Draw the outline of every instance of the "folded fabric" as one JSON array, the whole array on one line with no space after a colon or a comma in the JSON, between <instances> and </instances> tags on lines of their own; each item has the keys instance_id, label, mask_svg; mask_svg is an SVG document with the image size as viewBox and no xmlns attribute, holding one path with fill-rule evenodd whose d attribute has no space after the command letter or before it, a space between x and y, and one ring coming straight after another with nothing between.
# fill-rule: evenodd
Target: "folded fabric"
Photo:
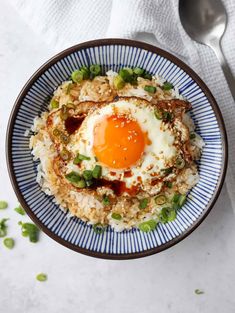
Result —
<instances>
[{"instance_id":1,"label":"folded fabric","mask_svg":"<svg viewBox=\"0 0 235 313\"><path fill-rule=\"evenodd\" d=\"M75 44L92 39L113 37L128 38L132 39L139 38L141 34L154 34L153 44L171 52L180 58L195 70L208 85L215 97L218 103L225 121L228 134L230 158L227 179L227 187L235 212L235 163L233 159L235 155L235 105L219 64L213 52L209 48L194 42L189 38L183 29L179 19L178 8L178 0L104 0L100 1L92 0L63 1L51 0L42 0L38 1L30 0L10 0L13 5L31 27L56 52ZM231 0L223 0L228 14L228 23L227 30L222 43L225 55L235 76L235 1ZM140 38L145 38L144 35Z\"/></svg>"}]
</instances>

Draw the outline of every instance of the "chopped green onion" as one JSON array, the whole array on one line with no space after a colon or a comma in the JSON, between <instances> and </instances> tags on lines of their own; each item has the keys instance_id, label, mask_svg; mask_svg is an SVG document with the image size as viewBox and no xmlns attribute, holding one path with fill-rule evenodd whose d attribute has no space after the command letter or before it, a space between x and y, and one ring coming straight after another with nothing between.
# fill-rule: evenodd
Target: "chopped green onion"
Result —
<instances>
[{"instance_id":1,"label":"chopped green onion","mask_svg":"<svg viewBox=\"0 0 235 313\"><path fill-rule=\"evenodd\" d=\"M177 215L176 211L173 207L168 213L168 222L171 222L175 220Z\"/></svg>"},{"instance_id":2,"label":"chopped green onion","mask_svg":"<svg viewBox=\"0 0 235 313\"><path fill-rule=\"evenodd\" d=\"M120 214L116 213L112 213L111 217L116 220L121 220L122 218L122 216Z\"/></svg>"},{"instance_id":3,"label":"chopped green onion","mask_svg":"<svg viewBox=\"0 0 235 313\"><path fill-rule=\"evenodd\" d=\"M47 275L43 273L41 273L37 275L36 278L38 281L43 282L47 280Z\"/></svg>"},{"instance_id":4,"label":"chopped green onion","mask_svg":"<svg viewBox=\"0 0 235 313\"><path fill-rule=\"evenodd\" d=\"M87 186L85 180L84 179L80 179L76 184L74 184L76 187L81 188L85 188Z\"/></svg>"},{"instance_id":5,"label":"chopped green onion","mask_svg":"<svg viewBox=\"0 0 235 313\"><path fill-rule=\"evenodd\" d=\"M155 201L157 205L161 205L165 204L167 200L165 195L159 195L155 197Z\"/></svg>"},{"instance_id":6,"label":"chopped green onion","mask_svg":"<svg viewBox=\"0 0 235 313\"><path fill-rule=\"evenodd\" d=\"M101 66L97 64L93 64L95 65L91 65L90 68L90 72L93 77L97 76L101 74Z\"/></svg>"},{"instance_id":7,"label":"chopped green onion","mask_svg":"<svg viewBox=\"0 0 235 313\"><path fill-rule=\"evenodd\" d=\"M19 206L14 209L17 213L21 215L25 215L25 213L24 209L20 206Z\"/></svg>"},{"instance_id":8,"label":"chopped green onion","mask_svg":"<svg viewBox=\"0 0 235 313\"><path fill-rule=\"evenodd\" d=\"M11 238L6 238L3 240L3 244L4 244L6 248L11 249L13 249L14 245L14 240Z\"/></svg>"},{"instance_id":9,"label":"chopped green onion","mask_svg":"<svg viewBox=\"0 0 235 313\"><path fill-rule=\"evenodd\" d=\"M70 156L70 153L67 149L63 148L60 152L61 153L59 153L61 158L63 158L61 159L65 161L69 160Z\"/></svg>"},{"instance_id":10,"label":"chopped green onion","mask_svg":"<svg viewBox=\"0 0 235 313\"><path fill-rule=\"evenodd\" d=\"M38 240L39 230L35 225L31 223L27 223L19 222L18 224L21 226L22 236L27 237L29 237L30 242L36 243Z\"/></svg>"},{"instance_id":11,"label":"chopped green onion","mask_svg":"<svg viewBox=\"0 0 235 313\"><path fill-rule=\"evenodd\" d=\"M95 233L100 234L104 233L105 229L104 225L101 224L101 223L97 223L93 225L93 229Z\"/></svg>"},{"instance_id":12,"label":"chopped green onion","mask_svg":"<svg viewBox=\"0 0 235 313\"><path fill-rule=\"evenodd\" d=\"M53 98L52 99L50 102L50 105L52 109L55 109L59 107L59 102Z\"/></svg>"},{"instance_id":13,"label":"chopped green onion","mask_svg":"<svg viewBox=\"0 0 235 313\"><path fill-rule=\"evenodd\" d=\"M69 116L68 109L66 106L67 105L62 105L60 113L60 116L63 121L65 121L68 117Z\"/></svg>"},{"instance_id":14,"label":"chopped green onion","mask_svg":"<svg viewBox=\"0 0 235 313\"><path fill-rule=\"evenodd\" d=\"M97 179L101 177L102 171L102 167L100 165L96 165L93 170L92 173L93 177Z\"/></svg>"},{"instance_id":15,"label":"chopped green onion","mask_svg":"<svg viewBox=\"0 0 235 313\"><path fill-rule=\"evenodd\" d=\"M68 173L70 174L65 175L65 178L76 187L81 188L82 188L86 187L86 183L84 179L78 174L77 173L72 171L72 172Z\"/></svg>"},{"instance_id":16,"label":"chopped green onion","mask_svg":"<svg viewBox=\"0 0 235 313\"><path fill-rule=\"evenodd\" d=\"M141 231L146 232L150 232L151 230L151 226L146 222L142 222L144 223L139 224L139 226L138 226Z\"/></svg>"},{"instance_id":17,"label":"chopped green onion","mask_svg":"<svg viewBox=\"0 0 235 313\"><path fill-rule=\"evenodd\" d=\"M57 128L56 127L53 131L53 135L55 136L59 136L61 133L61 131Z\"/></svg>"},{"instance_id":18,"label":"chopped green onion","mask_svg":"<svg viewBox=\"0 0 235 313\"><path fill-rule=\"evenodd\" d=\"M10 219L6 218L2 218L4 219L0 220L0 237L5 237L7 234L7 228L6 221Z\"/></svg>"},{"instance_id":19,"label":"chopped green onion","mask_svg":"<svg viewBox=\"0 0 235 313\"><path fill-rule=\"evenodd\" d=\"M22 236L24 237L28 237L29 234L28 231L22 231Z\"/></svg>"},{"instance_id":20,"label":"chopped green onion","mask_svg":"<svg viewBox=\"0 0 235 313\"><path fill-rule=\"evenodd\" d=\"M75 172L73 171L69 173L70 174L65 175L65 178L70 182L73 184L77 184L81 179L81 176Z\"/></svg>"},{"instance_id":21,"label":"chopped green onion","mask_svg":"<svg viewBox=\"0 0 235 313\"><path fill-rule=\"evenodd\" d=\"M125 82L128 82L132 84L133 85L137 85L137 77L139 76L135 74L137 73L134 73L133 69L126 67L122 69L119 72L119 74Z\"/></svg>"},{"instance_id":22,"label":"chopped green onion","mask_svg":"<svg viewBox=\"0 0 235 313\"><path fill-rule=\"evenodd\" d=\"M114 77L113 84L114 82L114 87L118 90L122 89L125 85L125 81L123 80L121 76L118 75Z\"/></svg>"},{"instance_id":23,"label":"chopped green onion","mask_svg":"<svg viewBox=\"0 0 235 313\"><path fill-rule=\"evenodd\" d=\"M152 80L152 75L148 73L145 72L143 76L145 79Z\"/></svg>"},{"instance_id":24,"label":"chopped green onion","mask_svg":"<svg viewBox=\"0 0 235 313\"><path fill-rule=\"evenodd\" d=\"M185 203L187 198L186 199L186 195L182 195L178 193L174 194L174 195L172 199L172 208L176 210L176 211L180 209Z\"/></svg>"},{"instance_id":25,"label":"chopped green onion","mask_svg":"<svg viewBox=\"0 0 235 313\"><path fill-rule=\"evenodd\" d=\"M73 162L73 163L77 165L78 164L82 162L84 160L90 160L91 158L84 155L78 153Z\"/></svg>"},{"instance_id":26,"label":"chopped green onion","mask_svg":"<svg viewBox=\"0 0 235 313\"><path fill-rule=\"evenodd\" d=\"M128 71L130 75L133 75L133 69L132 69L128 67L124 67L126 68L122 68L127 71Z\"/></svg>"},{"instance_id":27,"label":"chopped green onion","mask_svg":"<svg viewBox=\"0 0 235 313\"><path fill-rule=\"evenodd\" d=\"M77 165L77 164L81 163L81 161L79 157L79 153L74 159L73 164Z\"/></svg>"},{"instance_id":28,"label":"chopped green onion","mask_svg":"<svg viewBox=\"0 0 235 313\"><path fill-rule=\"evenodd\" d=\"M162 223L165 223L173 221L176 217L176 210L175 212L174 208L169 207L166 207L162 208L162 209L160 213L159 218Z\"/></svg>"},{"instance_id":29,"label":"chopped green onion","mask_svg":"<svg viewBox=\"0 0 235 313\"><path fill-rule=\"evenodd\" d=\"M168 221L168 211L172 209L169 207L166 207L162 208L162 209L159 215L159 220L163 223L167 223Z\"/></svg>"},{"instance_id":30,"label":"chopped green onion","mask_svg":"<svg viewBox=\"0 0 235 313\"><path fill-rule=\"evenodd\" d=\"M196 134L192 132L191 134L190 132L190 139L195 139L196 138Z\"/></svg>"},{"instance_id":31,"label":"chopped green onion","mask_svg":"<svg viewBox=\"0 0 235 313\"><path fill-rule=\"evenodd\" d=\"M0 200L0 209L6 209L8 207L8 203L7 202L2 200L1 202Z\"/></svg>"},{"instance_id":32,"label":"chopped green onion","mask_svg":"<svg viewBox=\"0 0 235 313\"><path fill-rule=\"evenodd\" d=\"M66 88L66 94L68 95L69 94L71 89L73 85L70 81L70 84L69 82Z\"/></svg>"},{"instance_id":33,"label":"chopped green onion","mask_svg":"<svg viewBox=\"0 0 235 313\"><path fill-rule=\"evenodd\" d=\"M80 68L80 72L81 71L83 75L83 79L89 79L90 77L90 71L88 67L84 66Z\"/></svg>"},{"instance_id":34,"label":"chopped green onion","mask_svg":"<svg viewBox=\"0 0 235 313\"><path fill-rule=\"evenodd\" d=\"M173 167L167 168L160 170L163 171L165 175L171 174L173 169L172 168Z\"/></svg>"},{"instance_id":35,"label":"chopped green onion","mask_svg":"<svg viewBox=\"0 0 235 313\"><path fill-rule=\"evenodd\" d=\"M180 208L179 204L177 203L172 203L172 208L176 211L178 211Z\"/></svg>"},{"instance_id":36,"label":"chopped green onion","mask_svg":"<svg viewBox=\"0 0 235 313\"><path fill-rule=\"evenodd\" d=\"M89 187L93 185L93 180L86 180L86 186Z\"/></svg>"},{"instance_id":37,"label":"chopped green onion","mask_svg":"<svg viewBox=\"0 0 235 313\"><path fill-rule=\"evenodd\" d=\"M81 161L86 160L90 160L91 158L81 154L78 154L78 156Z\"/></svg>"},{"instance_id":38,"label":"chopped green onion","mask_svg":"<svg viewBox=\"0 0 235 313\"><path fill-rule=\"evenodd\" d=\"M163 118L163 114L159 109L155 108L154 113L155 117L159 120L161 120Z\"/></svg>"},{"instance_id":39,"label":"chopped green onion","mask_svg":"<svg viewBox=\"0 0 235 313\"><path fill-rule=\"evenodd\" d=\"M168 181L165 181L164 183L168 188L172 188L173 186L172 182Z\"/></svg>"},{"instance_id":40,"label":"chopped green onion","mask_svg":"<svg viewBox=\"0 0 235 313\"><path fill-rule=\"evenodd\" d=\"M154 93L156 92L157 88L153 86L147 85L144 87L144 90L148 92L153 94Z\"/></svg>"},{"instance_id":41,"label":"chopped green onion","mask_svg":"<svg viewBox=\"0 0 235 313\"><path fill-rule=\"evenodd\" d=\"M165 111L164 111L162 115L163 119L166 121L171 122L172 121L174 117L173 113L172 113Z\"/></svg>"},{"instance_id":42,"label":"chopped green onion","mask_svg":"<svg viewBox=\"0 0 235 313\"><path fill-rule=\"evenodd\" d=\"M62 143L67 144L68 144L70 139L69 136L65 135L67 134L62 133L60 134L60 138L62 142Z\"/></svg>"},{"instance_id":43,"label":"chopped green onion","mask_svg":"<svg viewBox=\"0 0 235 313\"><path fill-rule=\"evenodd\" d=\"M176 159L175 166L175 167L179 169L183 169L185 165L185 160L180 156Z\"/></svg>"},{"instance_id":44,"label":"chopped green onion","mask_svg":"<svg viewBox=\"0 0 235 313\"><path fill-rule=\"evenodd\" d=\"M195 291L195 294L199 295L204 294L204 291L203 291L199 289L195 289L194 293Z\"/></svg>"},{"instance_id":45,"label":"chopped green onion","mask_svg":"<svg viewBox=\"0 0 235 313\"><path fill-rule=\"evenodd\" d=\"M179 193L175 193L172 199L173 204L174 203L178 203L178 202L180 198L180 194Z\"/></svg>"},{"instance_id":46,"label":"chopped green onion","mask_svg":"<svg viewBox=\"0 0 235 313\"><path fill-rule=\"evenodd\" d=\"M184 205L187 199L186 195L178 194L180 193L175 193L172 199L172 203L176 204L180 208Z\"/></svg>"},{"instance_id":47,"label":"chopped green onion","mask_svg":"<svg viewBox=\"0 0 235 313\"><path fill-rule=\"evenodd\" d=\"M132 69L128 68L124 68L119 71L119 76L126 82L132 82L133 78L133 73Z\"/></svg>"},{"instance_id":48,"label":"chopped green onion","mask_svg":"<svg viewBox=\"0 0 235 313\"><path fill-rule=\"evenodd\" d=\"M185 203L187 199L186 195L180 195L180 197L178 201L179 206L182 207Z\"/></svg>"},{"instance_id":49,"label":"chopped green onion","mask_svg":"<svg viewBox=\"0 0 235 313\"><path fill-rule=\"evenodd\" d=\"M145 209L147 207L148 203L149 200L146 198L144 198L140 200L139 205L139 209Z\"/></svg>"},{"instance_id":50,"label":"chopped green onion","mask_svg":"<svg viewBox=\"0 0 235 313\"><path fill-rule=\"evenodd\" d=\"M137 86L138 84L137 80L138 76L135 74L133 74L133 77L131 83L133 86Z\"/></svg>"},{"instance_id":51,"label":"chopped green onion","mask_svg":"<svg viewBox=\"0 0 235 313\"><path fill-rule=\"evenodd\" d=\"M76 71L72 72L71 77L73 81L73 82L78 83L80 83L83 79L83 72L79 70L74 70Z\"/></svg>"},{"instance_id":52,"label":"chopped green onion","mask_svg":"<svg viewBox=\"0 0 235 313\"><path fill-rule=\"evenodd\" d=\"M170 82L165 82L162 87L162 89L167 91L168 90L172 89L174 87L173 84L169 83Z\"/></svg>"},{"instance_id":53,"label":"chopped green onion","mask_svg":"<svg viewBox=\"0 0 235 313\"><path fill-rule=\"evenodd\" d=\"M92 176L92 171L90 170L84 170L83 172L83 176L86 181L92 180L93 174Z\"/></svg>"},{"instance_id":54,"label":"chopped green onion","mask_svg":"<svg viewBox=\"0 0 235 313\"><path fill-rule=\"evenodd\" d=\"M108 196L106 195L103 196L103 201L102 201L105 206L108 206L110 204L110 200Z\"/></svg>"},{"instance_id":55,"label":"chopped green onion","mask_svg":"<svg viewBox=\"0 0 235 313\"><path fill-rule=\"evenodd\" d=\"M153 230L156 228L157 222L154 220L148 220L147 222L150 226L152 231Z\"/></svg>"},{"instance_id":56,"label":"chopped green onion","mask_svg":"<svg viewBox=\"0 0 235 313\"><path fill-rule=\"evenodd\" d=\"M157 224L158 223L154 220L148 220L148 221L140 223L138 226L139 229L144 232L148 232L155 229Z\"/></svg>"},{"instance_id":57,"label":"chopped green onion","mask_svg":"<svg viewBox=\"0 0 235 313\"><path fill-rule=\"evenodd\" d=\"M71 102L70 102L68 103L67 103L66 107L69 109L75 109L75 105Z\"/></svg>"},{"instance_id":58,"label":"chopped green onion","mask_svg":"<svg viewBox=\"0 0 235 313\"><path fill-rule=\"evenodd\" d=\"M134 74L139 75L137 76L142 76L144 73L144 69L138 68L134 68L133 70Z\"/></svg>"}]
</instances>

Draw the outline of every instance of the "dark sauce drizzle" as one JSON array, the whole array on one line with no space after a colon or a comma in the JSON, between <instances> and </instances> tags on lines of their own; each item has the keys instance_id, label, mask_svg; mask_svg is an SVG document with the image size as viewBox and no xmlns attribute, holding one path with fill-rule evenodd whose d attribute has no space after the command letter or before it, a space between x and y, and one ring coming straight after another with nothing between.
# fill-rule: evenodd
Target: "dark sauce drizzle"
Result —
<instances>
[{"instance_id":1,"label":"dark sauce drizzle","mask_svg":"<svg viewBox=\"0 0 235 313\"><path fill-rule=\"evenodd\" d=\"M70 116L65 120L64 124L65 122L65 128L69 135L73 134L81 125L85 117L86 116L82 116L76 117Z\"/></svg>"},{"instance_id":2,"label":"dark sauce drizzle","mask_svg":"<svg viewBox=\"0 0 235 313\"><path fill-rule=\"evenodd\" d=\"M120 196L121 195L125 192L129 194L129 195L133 195L133 196L137 194L139 190L139 187L135 186L134 186L131 188L127 188L125 182L119 181L117 180L111 181L103 179L99 179L94 182L94 184L89 188L94 190L99 187L106 187L112 190L116 196Z\"/></svg>"}]
</instances>

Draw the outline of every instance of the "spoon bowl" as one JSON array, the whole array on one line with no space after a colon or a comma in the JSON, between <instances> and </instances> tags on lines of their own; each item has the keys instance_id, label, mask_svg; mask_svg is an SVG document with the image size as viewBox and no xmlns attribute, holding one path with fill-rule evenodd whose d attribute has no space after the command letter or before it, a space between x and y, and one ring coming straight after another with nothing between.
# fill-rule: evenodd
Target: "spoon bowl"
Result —
<instances>
[{"instance_id":1,"label":"spoon bowl","mask_svg":"<svg viewBox=\"0 0 235 313\"><path fill-rule=\"evenodd\" d=\"M189 36L194 40L202 44L204 44L212 48L221 64L223 70L229 86L234 99L235 99L235 81L232 73L229 67L222 51L221 44L221 40L226 29L227 23L227 14L221 0L179 0L179 13L182 25Z\"/></svg>"},{"instance_id":2,"label":"spoon bowl","mask_svg":"<svg viewBox=\"0 0 235 313\"><path fill-rule=\"evenodd\" d=\"M226 28L227 20L227 15L224 7L220 0L196 0L180 0L179 5L179 10L181 21L186 31L192 39L203 44L210 44L211 42L221 40Z\"/></svg>"}]
</instances>

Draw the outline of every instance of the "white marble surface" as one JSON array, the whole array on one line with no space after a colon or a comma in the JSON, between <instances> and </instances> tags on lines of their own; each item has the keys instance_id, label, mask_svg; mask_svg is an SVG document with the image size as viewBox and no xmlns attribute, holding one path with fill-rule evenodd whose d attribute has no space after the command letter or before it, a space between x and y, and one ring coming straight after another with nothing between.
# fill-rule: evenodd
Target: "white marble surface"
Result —
<instances>
[{"instance_id":1,"label":"white marble surface","mask_svg":"<svg viewBox=\"0 0 235 313\"><path fill-rule=\"evenodd\" d=\"M0 23L0 88L1 92L0 113L0 199L6 199L9 203L9 209L0 212L0 218L9 217L9 235L15 238L16 244L12 252L5 249L0 239L0 312L9 313L60 313L64 312L103 313L109 312L118 313L134 312L149 313L155 312L192 313L204 312L209 313L235 313L235 269L235 220L233 211L224 187L221 195L214 208L207 218L192 235L172 248L157 255L141 259L126 261L112 261L95 259L75 253L61 246L42 233L40 242L36 244L29 243L27 239L21 237L19 227L17 223L22 217L13 211L17 202L8 177L5 159L5 136L7 121L15 99L21 88L33 72L54 53L52 49L44 44L41 38L33 33L10 7L5 0L1 0ZM42 283L35 280L35 275L40 272L48 273L48 282ZM195 295L194 291L198 287L206 292L202 295Z\"/></svg>"}]
</instances>

